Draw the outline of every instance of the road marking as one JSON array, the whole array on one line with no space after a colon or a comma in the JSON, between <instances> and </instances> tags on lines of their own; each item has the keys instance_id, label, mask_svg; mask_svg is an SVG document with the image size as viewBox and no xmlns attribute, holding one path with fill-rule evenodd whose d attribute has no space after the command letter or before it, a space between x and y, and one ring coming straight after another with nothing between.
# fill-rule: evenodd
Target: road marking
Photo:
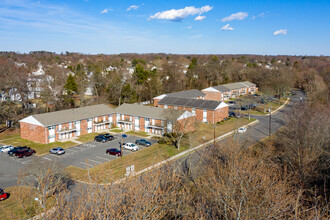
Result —
<instances>
[{"instance_id":1,"label":"road marking","mask_svg":"<svg viewBox=\"0 0 330 220\"><path fill-rule=\"evenodd\" d=\"M93 165L82 162L79 162L84 165L93 167Z\"/></svg>"},{"instance_id":2,"label":"road marking","mask_svg":"<svg viewBox=\"0 0 330 220\"><path fill-rule=\"evenodd\" d=\"M20 163L25 164L30 163L32 160L26 160L28 161L23 161Z\"/></svg>"},{"instance_id":3,"label":"road marking","mask_svg":"<svg viewBox=\"0 0 330 220\"><path fill-rule=\"evenodd\" d=\"M52 159L45 157L42 158L49 160L50 161L52 161Z\"/></svg>"},{"instance_id":4,"label":"road marking","mask_svg":"<svg viewBox=\"0 0 330 220\"><path fill-rule=\"evenodd\" d=\"M110 160L102 157L96 156L97 158L102 159L107 161L111 161Z\"/></svg>"},{"instance_id":5,"label":"road marking","mask_svg":"<svg viewBox=\"0 0 330 220\"><path fill-rule=\"evenodd\" d=\"M78 152L77 151L70 149L66 149L66 150L74 152Z\"/></svg>"},{"instance_id":6,"label":"road marking","mask_svg":"<svg viewBox=\"0 0 330 220\"><path fill-rule=\"evenodd\" d=\"M100 164L101 164L103 163L90 159L88 160L94 162Z\"/></svg>"}]
</instances>

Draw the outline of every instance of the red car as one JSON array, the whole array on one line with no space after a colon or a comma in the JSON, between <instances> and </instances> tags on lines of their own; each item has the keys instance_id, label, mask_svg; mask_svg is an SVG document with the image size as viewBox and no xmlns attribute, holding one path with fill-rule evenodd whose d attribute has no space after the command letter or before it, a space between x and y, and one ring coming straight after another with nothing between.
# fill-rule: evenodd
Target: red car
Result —
<instances>
[{"instance_id":1,"label":"red car","mask_svg":"<svg viewBox=\"0 0 330 220\"><path fill-rule=\"evenodd\" d=\"M0 189L0 201L4 200L8 198L8 195L4 190Z\"/></svg>"},{"instance_id":2,"label":"red car","mask_svg":"<svg viewBox=\"0 0 330 220\"><path fill-rule=\"evenodd\" d=\"M121 156L121 151L115 148L110 148L112 149L107 149L106 152L108 154L117 156Z\"/></svg>"},{"instance_id":3,"label":"red car","mask_svg":"<svg viewBox=\"0 0 330 220\"><path fill-rule=\"evenodd\" d=\"M31 149L22 149L24 150L17 151L15 154L16 157L21 158L25 158L26 156L30 156L36 153L37 152Z\"/></svg>"}]
</instances>

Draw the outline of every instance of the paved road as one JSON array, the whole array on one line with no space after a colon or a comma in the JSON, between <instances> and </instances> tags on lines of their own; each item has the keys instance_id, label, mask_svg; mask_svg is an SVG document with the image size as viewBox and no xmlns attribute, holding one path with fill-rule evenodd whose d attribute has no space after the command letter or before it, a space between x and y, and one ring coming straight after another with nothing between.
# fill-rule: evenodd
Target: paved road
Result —
<instances>
[{"instance_id":1,"label":"paved road","mask_svg":"<svg viewBox=\"0 0 330 220\"><path fill-rule=\"evenodd\" d=\"M11 157L6 154L8 153L0 153L0 188L4 188L12 186L17 185L18 178L20 170L23 171L37 158L43 161L55 161L60 163L66 166L72 165L80 168L87 169L87 167L93 167L112 160L116 159L117 157L112 155L106 154L106 149L111 148L115 148L119 149L121 138L120 134L116 134L114 140L109 142L103 143L95 142L85 143L71 148L65 149L66 153L63 155L59 155L49 154L42 156L32 156L25 158L21 158ZM124 139L125 144L129 142L135 143L135 140L142 139L139 137L128 135L128 137ZM127 150L123 150L123 155L129 154L133 152ZM155 144L155 140L150 139L150 142ZM139 145L140 149L146 148Z\"/></svg>"},{"instance_id":2,"label":"paved road","mask_svg":"<svg viewBox=\"0 0 330 220\"><path fill-rule=\"evenodd\" d=\"M235 134L234 139L239 141L241 143L246 145L244 146L249 146L261 140L269 135L269 116L251 116L259 121L259 123L253 126L248 128L246 132L242 134ZM286 124L286 120L285 118L291 111L293 107L301 102L301 97L304 101L305 96L303 92L297 90L296 95L291 97L291 101L283 109L279 111L275 114L271 116L271 133L273 133ZM196 170L198 172L195 168L199 165L198 164L203 162L201 155L203 155L209 151L213 145L211 145L201 149L194 153L188 155L176 161L175 167L178 171L182 171L184 172ZM227 141L234 137L228 137L216 143L225 146Z\"/></svg>"}]
</instances>

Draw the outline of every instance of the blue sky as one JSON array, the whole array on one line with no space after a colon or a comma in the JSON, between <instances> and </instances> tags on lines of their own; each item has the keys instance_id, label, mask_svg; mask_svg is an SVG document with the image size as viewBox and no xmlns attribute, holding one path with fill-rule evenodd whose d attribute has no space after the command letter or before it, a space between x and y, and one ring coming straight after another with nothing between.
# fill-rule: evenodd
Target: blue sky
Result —
<instances>
[{"instance_id":1,"label":"blue sky","mask_svg":"<svg viewBox=\"0 0 330 220\"><path fill-rule=\"evenodd\" d=\"M137 53L148 53L211 54L240 54L285 55L330 55L330 1L278 0L269 1L265 0L196 1L171 0L161 1L87 0L0 0L0 51L9 51L26 52L40 50L59 52L67 51L94 54L98 53L111 54L136 52Z\"/></svg>"}]
</instances>

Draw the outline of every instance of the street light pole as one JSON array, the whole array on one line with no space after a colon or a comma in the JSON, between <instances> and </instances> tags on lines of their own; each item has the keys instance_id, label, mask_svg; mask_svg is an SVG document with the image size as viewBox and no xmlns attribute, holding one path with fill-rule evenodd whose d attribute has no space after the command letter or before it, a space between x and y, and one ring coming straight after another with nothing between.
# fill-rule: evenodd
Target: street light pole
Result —
<instances>
[{"instance_id":1,"label":"street light pole","mask_svg":"<svg viewBox=\"0 0 330 220\"><path fill-rule=\"evenodd\" d=\"M271 107L270 105L269 112L270 112L269 117L269 138L271 134Z\"/></svg>"}]
</instances>

